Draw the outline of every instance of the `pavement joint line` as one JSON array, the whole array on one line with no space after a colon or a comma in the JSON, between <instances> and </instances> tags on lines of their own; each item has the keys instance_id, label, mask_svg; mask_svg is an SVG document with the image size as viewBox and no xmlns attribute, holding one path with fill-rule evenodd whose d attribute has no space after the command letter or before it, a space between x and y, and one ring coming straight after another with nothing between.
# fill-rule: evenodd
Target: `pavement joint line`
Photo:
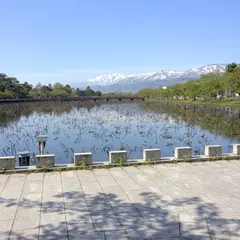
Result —
<instances>
[{"instance_id":1,"label":"pavement joint line","mask_svg":"<svg viewBox=\"0 0 240 240\"><path fill-rule=\"evenodd\" d=\"M159 205L154 202L156 201L154 201L150 198L148 198L149 200L150 201L154 204L156 204L159 209L160 209L163 214L165 214L164 211L163 213L161 207L158 206ZM143 171L141 171L141 169L139 170L143 173L143 175L150 179L152 182L158 186L154 181L155 180L153 180L147 176L146 175ZM134 179L129 176L139 187L141 190L145 190L140 186L138 185ZM180 221L179 221L178 222L179 227L180 225ZM123 171L127 173L125 174L129 174L125 171ZM179 235L181 233L179 230ZM154 167L151 168L156 169ZM143 218L145 222L146 222L144 218ZM131 201L130 198L129 200ZM161 189L160 187L159 189ZM178 217L178 221L179 219Z\"/></svg>"},{"instance_id":2,"label":"pavement joint line","mask_svg":"<svg viewBox=\"0 0 240 240\"><path fill-rule=\"evenodd\" d=\"M27 175L25 175L24 180L24 181L21 191L18 201L17 206L16 212L15 212L11 227L11 229L9 233L9 238L10 238L12 231L13 226L16 219L16 215L18 210L19 203L21 199L22 194L24 189L25 184Z\"/></svg>"},{"instance_id":3,"label":"pavement joint line","mask_svg":"<svg viewBox=\"0 0 240 240\"><path fill-rule=\"evenodd\" d=\"M9 179L11 175L10 174L5 182L3 187L0 193L0 197L2 193L5 188L6 185L9 180Z\"/></svg>"},{"instance_id":4,"label":"pavement joint line","mask_svg":"<svg viewBox=\"0 0 240 240\"><path fill-rule=\"evenodd\" d=\"M131 200L123 189L118 183L117 181L111 173L110 171L110 173L111 175L117 183L119 187L124 193L128 199L132 204L136 210L140 215L141 216L143 221L146 223L146 222L139 210L136 208L135 204L133 204Z\"/></svg>"},{"instance_id":5,"label":"pavement joint line","mask_svg":"<svg viewBox=\"0 0 240 240\"><path fill-rule=\"evenodd\" d=\"M83 190L81 182L79 176L78 171L76 171L78 181L82 190L84 197L85 201L89 214L91 218L92 224L94 227L96 232L97 231L93 221L92 215L90 213L90 208L87 202L86 195L84 191Z\"/></svg>"},{"instance_id":6,"label":"pavement joint line","mask_svg":"<svg viewBox=\"0 0 240 240\"><path fill-rule=\"evenodd\" d=\"M117 216L116 213L113 208L109 201L109 200L106 196L106 192L105 194L104 190L101 185L95 173L94 174L94 170L93 173L95 176L97 181L105 196L107 200L109 205L118 221L121 226L122 230L124 230L124 231L126 234L127 237L127 233L124 228L121 222ZM105 239L106 240L106 235L104 231ZM115 178L114 180L116 181Z\"/></svg>"},{"instance_id":7,"label":"pavement joint line","mask_svg":"<svg viewBox=\"0 0 240 240\"><path fill-rule=\"evenodd\" d=\"M41 197L40 212L39 226L38 231L38 240L40 238L40 234L41 220L41 214L42 216L41 212L42 210L42 206L43 192L45 177L45 173L43 173L42 182L42 186Z\"/></svg>"},{"instance_id":8,"label":"pavement joint line","mask_svg":"<svg viewBox=\"0 0 240 240\"><path fill-rule=\"evenodd\" d=\"M176 184L176 183L172 181L169 177L170 176L164 176L165 175L160 172L155 168L154 168L156 172L157 172L162 175L168 180L174 185L180 189L185 193L187 194L187 192L183 189L177 185ZM153 179L153 181L154 181L154 180Z\"/></svg>"},{"instance_id":9,"label":"pavement joint line","mask_svg":"<svg viewBox=\"0 0 240 240\"><path fill-rule=\"evenodd\" d=\"M59 171L61 185L62 193L63 203L64 209L64 213L66 225L67 237L69 240L69 235L67 221L66 213L65 200L63 192L62 176L62 175L61 171L60 173Z\"/></svg>"}]
</instances>

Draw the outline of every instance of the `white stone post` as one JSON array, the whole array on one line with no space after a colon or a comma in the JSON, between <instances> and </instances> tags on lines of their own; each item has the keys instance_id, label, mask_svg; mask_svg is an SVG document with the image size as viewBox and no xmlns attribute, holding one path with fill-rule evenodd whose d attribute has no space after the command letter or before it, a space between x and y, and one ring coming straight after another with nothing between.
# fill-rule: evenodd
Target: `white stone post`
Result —
<instances>
[{"instance_id":1,"label":"white stone post","mask_svg":"<svg viewBox=\"0 0 240 240\"><path fill-rule=\"evenodd\" d=\"M82 162L85 162L85 164L90 165L92 164L92 154L91 152L87 152L85 153L75 153L74 156L74 162L75 166L80 166Z\"/></svg>"},{"instance_id":2,"label":"white stone post","mask_svg":"<svg viewBox=\"0 0 240 240\"><path fill-rule=\"evenodd\" d=\"M240 144L233 144L233 154L236 155L240 155Z\"/></svg>"},{"instance_id":3,"label":"white stone post","mask_svg":"<svg viewBox=\"0 0 240 240\"><path fill-rule=\"evenodd\" d=\"M4 157L0 157L0 169L13 170L15 167L15 156L2 156Z\"/></svg>"},{"instance_id":4,"label":"white stone post","mask_svg":"<svg viewBox=\"0 0 240 240\"><path fill-rule=\"evenodd\" d=\"M144 161L151 160L160 160L161 156L161 153L159 148L156 148L152 149L144 149L143 152L143 159Z\"/></svg>"},{"instance_id":5,"label":"white stone post","mask_svg":"<svg viewBox=\"0 0 240 240\"><path fill-rule=\"evenodd\" d=\"M47 154L45 155L36 155L36 166L37 168L48 167L54 167L54 154Z\"/></svg>"},{"instance_id":6,"label":"white stone post","mask_svg":"<svg viewBox=\"0 0 240 240\"><path fill-rule=\"evenodd\" d=\"M174 158L176 159L191 158L192 156L192 148L190 147L176 147L174 151Z\"/></svg>"},{"instance_id":7,"label":"white stone post","mask_svg":"<svg viewBox=\"0 0 240 240\"><path fill-rule=\"evenodd\" d=\"M47 138L47 136L45 135L39 135L37 136L37 140L39 147L39 154L42 155L43 155L45 149Z\"/></svg>"},{"instance_id":8,"label":"white stone post","mask_svg":"<svg viewBox=\"0 0 240 240\"><path fill-rule=\"evenodd\" d=\"M123 150L119 151L109 151L109 160L110 164L114 164L119 162L120 161L127 161L127 151Z\"/></svg>"},{"instance_id":9,"label":"white stone post","mask_svg":"<svg viewBox=\"0 0 240 240\"><path fill-rule=\"evenodd\" d=\"M205 146L205 156L209 157L220 156L222 155L222 146L220 145L207 145L209 146Z\"/></svg>"}]
</instances>

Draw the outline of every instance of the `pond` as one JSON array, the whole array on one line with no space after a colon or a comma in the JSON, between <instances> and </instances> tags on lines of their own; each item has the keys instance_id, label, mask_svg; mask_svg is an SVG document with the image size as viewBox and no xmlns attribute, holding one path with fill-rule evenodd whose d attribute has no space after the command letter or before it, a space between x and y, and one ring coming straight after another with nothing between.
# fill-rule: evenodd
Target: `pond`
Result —
<instances>
[{"instance_id":1,"label":"pond","mask_svg":"<svg viewBox=\"0 0 240 240\"><path fill-rule=\"evenodd\" d=\"M33 103L7 104L0 105L0 156L11 155L17 156L17 153L27 150L31 152L32 160L38 152L38 147L36 138L39 134L48 136L45 153L54 153L56 163L71 163L73 160L74 152L93 152L93 161L108 161L108 152L111 150L128 150L128 159L138 159L142 158L142 150L148 148L161 148L161 156L173 156L174 147L181 146L192 146L195 154L202 154L204 151L204 146L211 144L219 144L223 145L223 152L232 152L231 145L240 139L240 122L239 117L231 117L204 110L188 109L173 105L168 105L157 103L109 103L105 104L73 102L38 102Z\"/></svg>"}]
</instances>

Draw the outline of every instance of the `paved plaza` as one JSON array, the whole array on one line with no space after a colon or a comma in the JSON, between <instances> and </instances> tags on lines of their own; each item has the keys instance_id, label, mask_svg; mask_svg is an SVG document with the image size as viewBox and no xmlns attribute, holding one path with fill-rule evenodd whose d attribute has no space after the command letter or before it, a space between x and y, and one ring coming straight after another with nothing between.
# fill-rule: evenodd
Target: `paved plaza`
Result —
<instances>
[{"instance_id":1,"label":"paved plaza","mask_svg":"<svg viewBox=\"0 0 240 240\"><path fill-rule=\"evenodd\" d=\"M224 161L197 163L162 164L151 166L145 166L89 170L61 172L22 174L6 175L0 175L0 239L95 239L99 240L148 239L225 239L240 239L240 160L238 161Z\"/></svg>"}]
</instances>

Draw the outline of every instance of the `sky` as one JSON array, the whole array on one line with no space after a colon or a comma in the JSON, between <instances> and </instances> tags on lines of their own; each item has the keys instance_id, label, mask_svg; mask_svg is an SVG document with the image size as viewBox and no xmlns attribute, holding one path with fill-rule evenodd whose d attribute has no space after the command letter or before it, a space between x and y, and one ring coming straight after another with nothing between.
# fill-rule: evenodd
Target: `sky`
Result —
<instances>
[{"instance_id":1,"label":"sky","mask_svg":"<svg viewBox=\"0 0 240 240\"><path fill-rule=\"evenodd\" d=\"M207 64L221 63L240 62L240 30L238 30L240 19L240 0L233 0L229 2L222 0L91 0L0 0L1 17L0 24L0 71L10 76L15 76L21 81L27 81L33 84L40 82L44 84L51 82L72 83L77 83L105 73L116 73L129 74L160 71L166 69L170 69L182 71Z\"/></svg>"}]
</instances>

